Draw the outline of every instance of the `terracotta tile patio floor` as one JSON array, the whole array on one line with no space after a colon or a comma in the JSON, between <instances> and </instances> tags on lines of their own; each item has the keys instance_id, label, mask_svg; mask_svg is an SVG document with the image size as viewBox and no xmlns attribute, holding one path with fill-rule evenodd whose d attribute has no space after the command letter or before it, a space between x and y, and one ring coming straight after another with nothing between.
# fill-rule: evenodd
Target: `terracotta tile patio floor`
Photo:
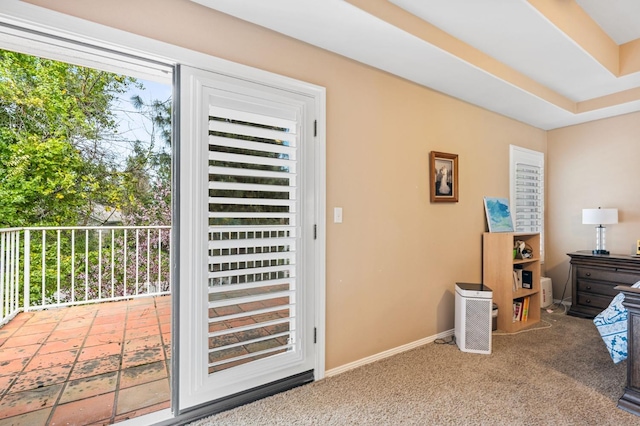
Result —
<instances>
[{"instance_id":1,"label":"terracotta tile patio floor","mask_svg":"<svg viewBox=\"0 0 640 426\"><path fill-rule=\"evenodd\" d=\"M100 425L113 423L170 407L169 362L171 355L171 296L162 296L22 313L0 328L0 425Z\"/></svg>"}]
</instances>

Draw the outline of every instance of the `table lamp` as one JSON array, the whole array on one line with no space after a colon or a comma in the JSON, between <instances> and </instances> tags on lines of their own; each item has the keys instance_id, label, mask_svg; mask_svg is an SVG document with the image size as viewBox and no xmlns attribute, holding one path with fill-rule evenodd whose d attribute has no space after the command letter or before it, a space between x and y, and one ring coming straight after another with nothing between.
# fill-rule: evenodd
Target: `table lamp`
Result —
<instances>
[{"instance_id":1,"label":"table lamp","mask_svg":"<svg viewBox=\"0 0 640 426\"><path fill-rule=\"evenodd\" d=\"M618 209L606 209L598 208L596 209L582 209L582 223L587 224L598 225L596 228L596 249L592 250L592 254L603 254L607 255L611 253L605 249L605 234L606 228L602 225L607 224L613 224L618 223Z\"/></svg>"}]
</instances>

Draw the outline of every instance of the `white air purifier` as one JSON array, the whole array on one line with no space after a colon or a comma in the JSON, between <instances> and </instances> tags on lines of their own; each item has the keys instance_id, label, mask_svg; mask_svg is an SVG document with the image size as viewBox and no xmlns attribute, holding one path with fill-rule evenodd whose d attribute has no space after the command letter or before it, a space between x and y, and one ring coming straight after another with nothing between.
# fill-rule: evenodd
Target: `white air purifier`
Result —
<instances>
[{"instance_id":1,"label":"white air purifier","mask_svg":"<svg viewBox=\"0 0 640 426\"><path fill-rule=\"evenodd\" d=\"M454 331L456 343L460 350L466 352L485 354L490 354L492 346L492 290L484 284L456 283L455 292L455 327Z\"/></svg>"},{"instance_id":2,"label":"white air purifier","mask_svg":"<svg viewBox=\"0 0 640 426\"><path fill-rule=\"evenodd\" d=\"M551 279L547 277L541 277L540 282L540 304L541 308L545 308L553 304L552 283Z\"/></svg>"}]
</instances>

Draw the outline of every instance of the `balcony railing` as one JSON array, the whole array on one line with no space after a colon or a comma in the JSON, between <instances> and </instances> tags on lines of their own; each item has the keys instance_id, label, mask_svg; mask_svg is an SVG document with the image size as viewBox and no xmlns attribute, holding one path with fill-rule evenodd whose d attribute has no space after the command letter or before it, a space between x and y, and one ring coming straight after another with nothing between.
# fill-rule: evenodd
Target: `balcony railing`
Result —
<instances>
[{"instance_id":1,"label":"balcony railing","mask_svg":"<svg viewBox=\"0 0 640 426\"><path fill-rule=\"evenodd\" d=\"M136 297L169 294L171 290L170 258L171 226L101 226L97 227L33 227L0 229L0 325L6 323L19 312L33 310L119 300Z\"/></svg>"}]
</instances>

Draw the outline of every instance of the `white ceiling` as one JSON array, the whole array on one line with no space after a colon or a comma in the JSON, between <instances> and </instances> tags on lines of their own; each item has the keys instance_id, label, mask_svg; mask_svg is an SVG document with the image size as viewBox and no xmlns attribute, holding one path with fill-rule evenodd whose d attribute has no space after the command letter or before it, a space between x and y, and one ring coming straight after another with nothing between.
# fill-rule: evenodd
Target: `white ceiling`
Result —
<instances>
[{"instance_id":1,"label":"white ceiling","mask_svg":"<svg viewBox=\"0 0 640 426\"><path fill-rule=\"evenodd\" d=\"M347 2L343 0L245 0L192 0L212 8L383 70L460 99L543 129L551 129L640 110L640 70L621 76L615 75L590 54L589 50L567 35L527 0L368 0ZM640 38L640 0L575 0L577 4L600 26L613 42L614 47ZM398 21L398 12L393 4L421 19L424 25L430 24L477 50L491 57L539 87L532 89L530 84L521 84L458 56L416 34L415 28ZM582 109L580 104L619 92L628 94L621 100L612 100ZM557 94L565 98L563 103L550 99ZM377 17L364 8L375 9ZM551 98L543 94L552 90ZM408 22L410 15L404 15L404 20ZM570 2L574 0L548 0Z\"/></svg>"},{"instance_id":2,"label":"white ceiling","mask_svg":"<svg viewBox=\"0 0 640 426\"><path fill-rule=\"evenodd\" d=\"M623 44L640 38L640 1L636 0L575 0L607 34L618 44Z\"/></svg>"}]
</instances>

